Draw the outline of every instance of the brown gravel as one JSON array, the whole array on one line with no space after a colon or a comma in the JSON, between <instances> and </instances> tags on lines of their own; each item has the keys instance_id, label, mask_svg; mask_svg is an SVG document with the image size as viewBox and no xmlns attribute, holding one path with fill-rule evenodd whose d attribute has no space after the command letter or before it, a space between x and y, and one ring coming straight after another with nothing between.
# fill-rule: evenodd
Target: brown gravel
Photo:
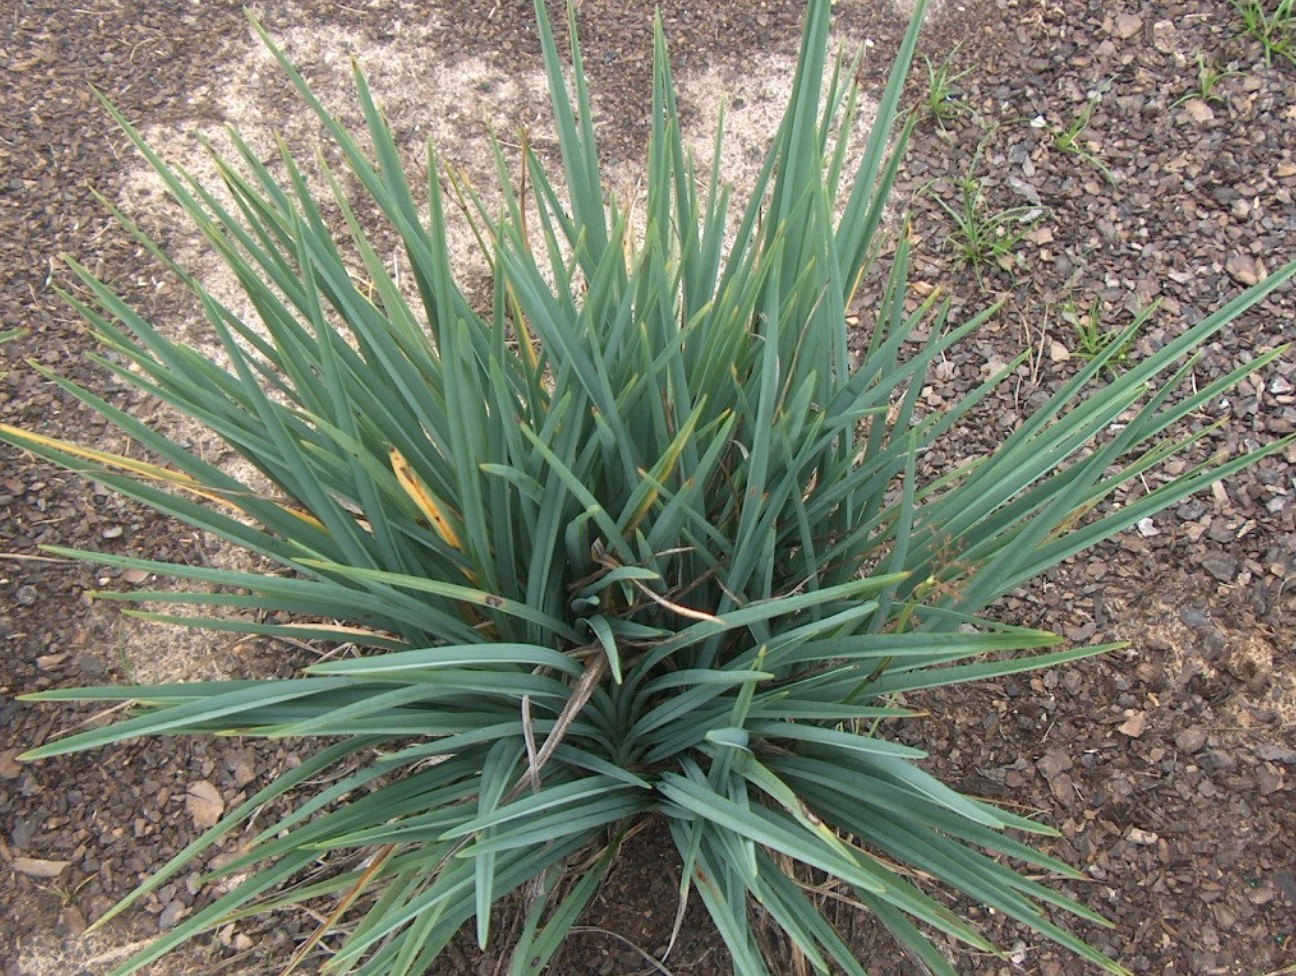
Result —
<instances>
[{"instance_id":1,"label":"brown gravel","mask_svg":"<svg viewBox=\"0 0 1296 976\"><path fill-rule=\"evenodd\" d=\"M1052 672L927 695L913 702L932 713L903 734L933 753L930 768L956 787L1036 814L1062 831L1051 852L1082 870L1089 880L1060 886L1115 922L1082 934L1141 975L1262 976L1296 966L1296 488L1290 448L1054 573L1000 606L1006 620L1057 629L1076 642L1130 640L1129 650ZM898 192L915 217L918 290L939 284L960 313L1006 300L989 327L941 365L923 403L937 411L1026 344L1038 352L1000 396L925 462L935 471L993 443L1075 366L1081 340L1069 318L1097 308L1103 328L1118 328L1155 298L1162 308L1129 355L1151 350L1296 253L1296 70L1267 66L1224 0L1073 0L946 4L922 42L933 63L952 56L962 108L944 125L919 125ZM208 542L78 480L5 449L0 458L0 880L0 970L5 976L102 973L117 947L171 926L210 896L179 878L92 942L78 934L147 872L185 844L219 804L232 805L295 756L280 746L170 739L20 767L12 757L84 716L15 702L15 694L60 685L125 680L119 618L84 597L103 571L44 557L35 547L52 543L184 561L207 559ZM95 84L130 117L157 126L221 120L209 83L233 42L248 35L238 4L217 0L183 6L164 0L14 0L0 15L0 328L29 328L27 338L1 347L0 421L97 442L109 436L103 423L51 389L23 360L53 367L120 403L125 395L84 360L89 337L51 290L68 279L51 261L60 251L74 254L152 313L169 312L142 254L110 222L89 187L113 194L125 171L123 143L89 89ZM376 0L355 6L307 0L263 9L270 32L328 23L365 42L400 43L404 25L431 22L453 48L514 71L535 67L529 0ZM664 950L674 910L674 864L664 832L655 825L636 838L552 972L577 975L646 972L642 955ZM636 159L644 145L651 3L584 0L579 15L609 163ZM720 0L697 6L671 1L662 5L678 71L794 45L799 3ZM1245 450L1296 430L1296 367L1289 353L1195 422L1229 421L1194 449L1196 457ZM1040 209L1040 220L1004 266L962 267L937 197L956 203L960 178L975 176L988 214L1023 206ZM271 972L313 920L294 915L226 931L153 972ZM1296 300L1286 288L1205 349L1193 375L1202 384L1296 335ZM1006 958L961 954L955 967L966 974L1080 976L1084 966L991 915L978 917ZM875 0L841 0L839 21L875 43L862 80L877 86L904 19ZM676 974L724 973L725 951L695 904L667 965ZM877 976L922 972L870 924L841 908L839 920ZM476 954L466 939L437 971L452 976L497 972L497 956ZM1072 154L1054 144L1093 96L1100 96ZM1228 72L1207 99L1196 97L1199 58ZM265 668L222 643L231 670Z\"/></svg>"}]
</instances>

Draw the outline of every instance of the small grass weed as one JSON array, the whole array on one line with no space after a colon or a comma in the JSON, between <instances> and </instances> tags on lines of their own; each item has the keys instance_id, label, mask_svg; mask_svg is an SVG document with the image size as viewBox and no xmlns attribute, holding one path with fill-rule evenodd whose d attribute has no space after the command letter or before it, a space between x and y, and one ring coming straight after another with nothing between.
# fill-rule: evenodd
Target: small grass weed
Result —
<instances>
[{"instance_id":1,"label":"small grass weed","mask_svg":"<svg viewBox=\"0 0 1296 976\"><path fill-rule=\"evenodd\" d=\"M1100 303L1095 299L1085 310L1073 302L1063 302L1060 308L1060 318L1074 329L1078 345L1073 354L1086 361L1090 361L1107 351L1113 343L1120 343L1108 360L1108 370L1128 364L1128 354L1133 347L1134 334L1123 337L1122 331L1106 327L1102 324Z\"/></svg>"},{"instance_id":2,"label":"small grass weed","mask_svg":"<svg viewBox=\"0 0 1296 976\"><path fill-rule=\"evenodd\" d=\"M962 100L955 84L971 72L971 67L955 73L952 66L953 59L961 46L960 41L939 64L935 64L928 58L924 57L927 78L925 110L926 116L936 122L942 129L953 119L969 110L967 103Z\"/></svg>"},{"instance_id":3,"label":"small grass weed","mask_svg":"<svg viewBox=\"0 0 1296 976\"><path fill-rule=\"evenodd\" d=\"M1196 56L1197 66L1197 87L1183 95L1173 103L1171 107L1176 107L1194 98L1209 102L1222 103L1226 100L1216 89L1220 82L1226 78L1236 76L1239 72L1226 67L1220 67L1214 60L1208 61L1200 51Z\"/></svg>"},{"instance_id":4,"label":"small grass weed","mask_svg":"<svg viewBox=\"0 0 1296 976\"><path fill-rule=\"evenodd\" d=\"M1100 171L1108 182L1114 185L1116 180L1112 172L1079 137L1088 126L1098 105L1101 101L1101 93L1091 92L1082 108L1065 129L1052 129L1052 147L1059 151L1082 158Z\"/></svg>"},{"instance_id":5,"label":"small grass weed","mask_svg":"<svg viewBox=\"0 0 1296 976\"><path fill-rule=\"evenodd\" d=\"M1291 64L1296 65L1296 0L1278 0L1272 7L1264 0L1230 0L1242 19L1244 31L1259 42L1263 50L1266 65L1271 66L1275 56L1285 59Z\"/></svg>"},{"instance_id":6,"label":"small grass weed","mask_svg":"<svg viewBox=\"0 0 1296 976\"><path fill-rule=\"evenodd\" d=\"M961 260L979 275L985 266L994 266L1010 273L1019 265L1018 245L1047 216L1047 209L1037 205L1025 205L996 210L986 201L982 179L976 172L981 152L980 146L965 174L954 182L959 197L954 205L934 193L932 199L953 219L954 227L949 237Z\"/></svg>"}]
</instances>

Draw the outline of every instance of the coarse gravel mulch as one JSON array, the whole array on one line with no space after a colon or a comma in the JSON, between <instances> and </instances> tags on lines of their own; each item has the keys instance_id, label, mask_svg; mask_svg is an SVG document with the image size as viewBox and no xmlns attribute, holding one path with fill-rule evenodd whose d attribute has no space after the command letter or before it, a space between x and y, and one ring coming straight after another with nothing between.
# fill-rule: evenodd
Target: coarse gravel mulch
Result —
<instances>
[{"instance_id":1,"label":"coarse gravel mulch","mask_svg":"<svg viewBox=\"0 0 1296 976\"><path fill-rule=\"evenodd\" d=\"M1128 649L1052 671L910 698L930 714L898 734L932 753L928 768L957 788L1039 816L1062 834L1046 848L1087 876L1057 885L1114 923L1073 928L1136 973L1163 976L1267 976L1296 968L1296 448L1291 447L1068 564L1000 604L1004 620L1057 630L1073 642L1129 641ZM944 3L923 35L921 54L959 74L943 123L928 117L917 126L896 197L912 213L917 294L940 287L956 321L1001 300L987 328L937 366L922 407L939 411L1024 348L1032 354L994 398L922 464L930 474L993 445L1078 366L1091 311L1101 330L1119 329L1155 300L1161 306L1127 353L1134 359L1200 319L1296 252L1296 65L1268 64L1226 0ZM233 805L306 746L181 739L134 743L24 766L13 757L91 714L16 701L24 691L125 679L116 610L90 602L85 590L134 581L41 553L49 543L193 562L208 558L208 540L5 447L0 455L0 973L39 976L105 972L119 947L169 928L212 896L188 875L166 886L91 941L81 933L116 900L194 836L206 803ZM131 118L157 125L191 123L232 39L248 36L239 3L156 0L12 0L0 15L0 329L27 328L26 338L0 346L0 421L96 444L110 436L103 422L63 397L24 362L31 359L119 400L122 395L84 357L94 344L53 290L70 282L55 258L70 252L150 313L169 313L146 256L113 225L90 188L113 197L125 168L123 141L92 96L94 84ZM675 910L676 870L665 832L653 823L637 837L550 971L573 976L644 973L665 948ZM359 37L399 43L403 26L431 17L452 47L510 69L533 68L538 57L527 0L376 0L348 5L305 0L259 10L272 34L307 21L333 24ZM583 0L578 10L591 82L604 112L602 148L610 160L631 160L644 150L652 4L638 0ZM795 46L801 6L781 0L717 0L698 6L673 1L661 5L678 69ZM1296 361L1288 352L1192 423L1224 422L1193 447L1189 460L1252 449L1296 430ZM299 913L227 927L151 973L275 973L317 921ZM1296 293L1285 287L1203 349L1190 378L1202 385L1296 336ZM971 976L1081 976L1086 966L992 914L964 904L1005 956L958 952L956 969ZM984 218L1026 233L1005 258L974 267L960 257L953 221L938 201L959 207L966 186ZM860 81L878 91L905 21L878 0L840 0L837 18L873 42ZM727 972L727 953L695 902L665 966L675 975ZM872 922L828 898L863 962L877 976L923 973ZM437 968L447 976L496 973L507 965L507 916L503 944L482 955L464 938ZM240 665L251 673L289 669L299 653L263 648ZM1056 141L1089 105L1072 153ZM927 99L921 56L908 97L914 105ZM1197 96L1205 69L1222 72L1208 99ZM798 971L773 943L780 973Z\"/></svg>"}]
</instances>

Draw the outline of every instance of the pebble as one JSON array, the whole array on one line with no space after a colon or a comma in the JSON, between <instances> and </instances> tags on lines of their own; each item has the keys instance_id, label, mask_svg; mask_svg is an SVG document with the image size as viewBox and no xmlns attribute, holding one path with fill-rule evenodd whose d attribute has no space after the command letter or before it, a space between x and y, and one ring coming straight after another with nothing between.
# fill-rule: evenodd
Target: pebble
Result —
<instances>
[{"instance_id":1,"label":"pebble","mask_svg":"<svg viewBox=\"0 0 1296 976\"><path fill-rule=\"evenodd\" d=\"M1050 792L1059 803L1071 802L1074 798L1075 789L1073 780L1068 773L1060 773L1049 781Z\"/></svg>"},{"instance_id":2,"label":"pebble","mask_svg":"<svg viewBox=\"0 0 1296 976\"><path fill-rule=\"evenodd\" d=\"M1213 121L1215 117L1213 110L1204 100L1197 98L1192 98L1183 103L1183 113L1192 121L1199 124L1205 124Z\"/></svg>"},{"instance_id":3,"label":"pebble","mask_svg":"<svg viewBox=\"0 0 1296 976\"><path fill-rule=\"evenodd\" d=\"M1204 747L1208 738L1207 730L1197 727L1182 730L1174 739L1176 748L1185 753L1196 753Z\"/></svg>"},{"instance_id":4,"label":"pebble","mask_svg":"<svg viewBox=\"0 0 1296 976\"><path fill-rule=\"evenodd\" d=\"M1280 871L1275 874L1274 880L1276 885L1288 901L1296 906L1296 875L1288 871Z\"/></svg>"},{"instance_id":5,"label":"pebble","mask_svg":"<svg viewBox=\"0 0 1296 976\"><path fill-rule=\"evenodd\" d=\"M10 867L17 872L32 877L44 879L56 878L71 865L70 861L17 856L10 861Z\"/></svg>"},{"instance_id":6,"label":"pebble","mask_svg":"<svg viewBox=\"0 0 1296 976\"><path fill-rule=\"evenodd\" d=\"M1249 287L1258 283L1265 275L1265 268L1251 255L1244 253L1235 253L1226 259L1225 267L1229 274L1239 283Z\"/></svg>"},{"instance_id":7,"label":"pebble","mask_svg":"<svg viewBox=\"0 0 1296 976\"><path fill-rule=\"evenodd\" d=\"M1284 777L1278 769L1269 764L1264 764L1255 771L1260 794L1264 796L1270 795L1280 790L1284 783Z\"/></svg>"},{"instance_id":8,"label":"pebble","mask_svg":"<svg viewBox=\"0 0 1296 976\"><path fill-rule=\"evenodd\" d=\"M1051 781L1060 774L1070 771L1073 767L1073 762L1067 753L1059 749L1053 749L1048 751L1036 761L1036 767L1040 773L1046 780Z\"/></svg>"},{"instance_id":9,"label":"pebble","mask_svg":"<svg viewBox=\"0 0 1296 976\"><path fill-rule=\"evenodd\" d=\"M16 600L20 605L27 606L32 606L37 602L39 595L38 590L33 586L29 584L25 584L18 587L14 595Z\"/></svg>"},{"instance_id":10,"label":"pebble","mask_svg":"<svg viewBox=\"0 0 1296 976\"><path fill-rule=\"evenodd\" d=\"M158 919L158 926L160 931L166 931L174 927L188 911L185 905L178 900L171 900L163 909Z\"/></svg>"},{"instance_id":11,"label":"pebble","mask_svg":"<svg viewBox=\"0 0 1296 976\"><path fill-rule=\"evenodd\" d=\"M224 801L217 787L209 781L203 780L188 784L185 800L187 810L198 829L205 829L211 827L219 820L225 809Z\"/></svg>"},{"instance_id":12,"label":"pebble","mask_svg":"<svg viewBox=\"0 0 1296 976\"><path fill-rule=\"evenodd\" d=\"M99 657L92 653L87 652L78 655L73 662L75 669L85 675L92 677L102 675L107 671L107 667Z\"/></svg>"},{"instance_id":13,"label":"pebble","mask_svg":"<svg viewBox=\"0 0 1296 976\"><path fill-rule=\"evenodd\" d=\"M1156 844L1159 839L1159 835L1154 832L1148 831L1135 827L1131 827L1126 835L1126 839L1135 844L1141 846L1150 846Z\"/></svg>"},{"instance_id":14,"label":"pebble","mask_svg":"<svg viewBox=\"0 0 1296 976\"><path fill-rule=\"evenodd\" d=\"M1127 13L1121 13L1116 16L1113 33L1119 38L1124 39L1131 38L1142 29L1143 21L1139 15Z\"/></svg>"},{"instance_id":15,"label":"pebble","mask_svg":"<svg viewBox=\"0 0 1296 976\"><path fill-rule=\"evenodd\" d=\"M1154 23L1152 32L1153 46L1162 53L1169 54L1176 52L1179 47L1178 31L1171 20L1161 20Z\"/></svg>"},{"instance_id":16,"label":"pebble","mask_svg":"<svg viewBox=\"0 0 1296 976\"><path fill-rule=\"evenodd\" d=\"M17 750L7 750L0 755L0 779L12 780L17 778L23 772L23 765L16 761Z\"/></svg>"},{"instance_id":17,"label":"pebble","mask_svg":"<svg viewBox=\"0 0 1296 976\"><path fill-rule=\"evenodd\" d=\"M1219 550L1208 550L1200 556L1200 565L1212 576L1220 582L1229 583L1233 581L1237 573L1238 563L1237 558Z\"/></svg>"},{"instance_id":18,"label":"pebble","mask_svg":"<svg viewBox=\"0 0 1296 976\"><path fill-rule=\"evenodd\" d=\"M87 927L87 923L84 915L76 905L70 904L62 908L62 919L63 925L69 935L74 936L82 935Z\"/></svg>"},{"instance_id":19,"label":"pebble","mask_svg":"<svg viewBox=\"0 0 1296 976\"><path fill-rule=\"evenodd\" d=\"M1143 733L1146 726L1146 712L1134 710L1126 710L1127 720L1118 727L1119 732L1131 738L1139 738Z\"/></svg>"},{"instance_id":20,"label":"pebble","mask_svg":"<svg viewBox=\"0 0 1296 976\"><path fill-rule=\"evenodd\" d=\"M1266 880L1248 894L1248 900L1252 904L1258 906L1263 906L1273 901L1277 893L1275 887L1272 882Z\"/></svg>"},{"instance_id":21,"label":"pebble","mask_svg":"<svg viewBox=\"0 0 1296 976\"><path fill-rule=\"evenodd\" d=\"M1296 749L1276 744L1266 743L1257 746L1252 750L1255 755L1262 760L1287 764L1296 764Z\"/></svg>"},{"instance_id":22,"label":"pebble","mask_svg":"<svg viewBox=\"0 0 1296 976\"><path fill-rule=\"evenodd\" d=\"M1214 750L1201 755L1200 764L1208 771L1216 771L1229 772L1236 769L1237 761L1229 753L1219 750Z\"/></svg>"}]
</instances>

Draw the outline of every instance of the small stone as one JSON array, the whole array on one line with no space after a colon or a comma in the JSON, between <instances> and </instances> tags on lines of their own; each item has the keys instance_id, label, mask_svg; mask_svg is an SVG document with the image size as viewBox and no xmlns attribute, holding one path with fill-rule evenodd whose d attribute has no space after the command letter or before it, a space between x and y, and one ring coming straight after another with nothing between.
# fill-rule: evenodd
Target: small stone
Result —
<instances>
[{"instance_id":1,"label":"small stone","mask_svg":"<svg viewBox=\"0 0 1296 976\"><path fill-rule=\"evenodd\" d=\"M1270 795L1280 790L1283 786L1284 778L1282 771L1276 767L1266 763L1255 770L1260 794L1264 796Z\"/></svg>"},{"instance_id":2,"label":"small stone","mask_svg":"<svg viewBox=\"0 0 1296 976\"><path fill-rule=\"evenodd\" d=\"M1200 557L1200 565L1217 580L1224 583L1231 583L1237 574L1238 562L1237 558L1218 550L1209 550Z\"/></svg>"},{"instance_id":3,"label":"small stone","mask_svg":"<svg viewBox=\"0 0 1296 976\"><path fill-rule=\"evenodd\" d=\"M107 667L97 655L89 652L85 652L76 656L72 663L73 667L83 674L92 677L102 675L107 672Z\"/></svg>"},{"instance_id":4,"label":"small stone","mask_svg":"<svg viewBox=\"0 0 1296 976\"><path fill-rule=\"evenodd\" d=\"M1213 111L1207 102L1198 98L1192 98L1183 103L1183 110L1190 120L1199 124L1205 124L1213 121L1215 116Z\"/></svg>"},{"instance_id":5,"label":"small stone","mask_svg":"<svg viewBox=\"0 0 1296 976\"><path fill-rule=\"evenodd\" d=\"M1050 341L1049 354L1050 361L1056 363L1066 362L1070 359L1072 354L1063 343L1057 340Z\"/></svg>"},{"instance_id":6,"label":"small stone","mask_svg":"<svg viewBox=\"0 0 1296 976\"><path fill-rule=\"evenodd\" d=\"M36 657L36 664L39 670L48 671L57 667L66 661L69 656L67 653L55 653L57 654L41 655Z\"/></svg>"},{"instance_id":7,"label":"small stone","mask_svg":"<svg viewBox=\"0 0 1296 976\"><path fill-rule=\"evenodd\" d=\"M1248 900L1252 905L1263 906L1273 901L1277 894L1275 887L1272 882L1266 880L1257 886L1255 889L1248 893Z\"/></svg>"},{"instance_id":8,"label":"small stone","mask_svg":"<svg viewBox=\"0 0 1296 976\"><path fill-rule=\"evenodd\" d=\"M1050 782L1059 775L1073 769L1073 763L1068 754L1060 749L1053 749L1046 752L1035 764L1041 775Z\"/></svg>"},{"instance_id":9,"label":"small stone","mask_svg":"<svg viewBox=\"0 0 1296 976\"><path fill-rule=\"evenodd\" d=\"M1236 769L1237 761L1233 756L1223 750L1215 749L1201 755L1199 761L1202 767L1210 772L1230 772Z\"/></svg>"},{"instance_id":10,"label":"small stone","mask_svg":"<svg viewBox=\"0 0 1296 976\"><path fill-rule=\"evenodd\" d=\"M21 818L15 818L13 829L10 833L10 839L14 847L21 849L30 849L32 845L33 833L31 828L27 821Z\"/></svg>"},{"instance_id":11,"label":"small stone","mask_svg":"<svg viewBox=\"0 0 1296 976\"><path fill-rule=\"evenodd\" d=\"M1058 802L1065 803L1074 799L1074 783L1068 773L1061 773L1049 781L1050 792Z\"/></svg>"},{"instance_id":12,"label":"small stone","mask_svg":"<svg viewBox=\"0 0 1296 976\"><path fill-rule=\"evenodd\" d=\"M7 750L0 755L0 779L11 780L15 779L20 775L23 770L22 764L17 761L17 750Z\"/></svg>"},{"instance_id":13,"label":"small stone","mask_svg":"<svg viewBox=\"0 0 1296 976\"><path fill-rule=\"evenodd\" d=\"M1285 746L1269 743L1264 743L1255 747L1253 751L1257 758L1267 761L1288 764L1296 764L1296 750Z\"/></svg>"},{"instance_id":14,"label":"small stone","mask_svg":"<svg viewBox=\"0 0 1296 976\"><path fill-rule=\"evenodd\" d=\"M1137 522L1137 529L1141 536L1148 538L1160 535L1161 531L1156 526L1154 520L1150 517L1145 517Z\"/></svg>"},{"instance_id":15,"label":"small stone","mask_svg":"<svg viewBox=\"0 0 1296 976\"><path fill-rule=\"evenodd\" d=\"M1173 22L1169 20L1159 20L1153 24L1152 33L1152 42L1155 49L1164 54L1171 54L1178 50L1179 44L1178 31Z\"/></svg>"},{"instance_id":16,"label":"small stone","mask_svg":"<svg viewBox=\"0 0 1296 976\"><path fill-rule=\"evenodd\" d=\"M217 823L224 811L225 806L223 798L215 785L205 780L189 784L185 796L186 808L198 829L206 829Z\"/></svg>"},{"instance_id":17,"label":"small stone","mask_svg":"<svg viewBox=\"0 0 1296 976\"><path fill-rule=\"evenodd\" d=\"M1284 395L1293 392L1294 387L1292 383L1283 376L1280 375L1271 380L1269 386L1269 391L1276 395Z\"/></svg>"},{"instance_id":18,"label":"small stone","mask_svg":"<svg viewBox=\"0 0 1296 976\"><path fill-rule=\"evenodd\" d=\"M1131 827L1126 835L1126 839L1132 843L1141 846L1151 846L1156 844L1159 839L1159 835L1153 832L1144 830L1136 827Z\"/></svg>"},{"instance_id":19,"label":"small stone","mask_svg":"<svg viewBox=\"0 0 1296 976\"><path fill-rule=\"evenodd\" d=\"M128 569L121 574L121 581L131 584L138 584L146 581L150 575L148 571L140 569Z\"/></svg>"},{"instance_id":20,"label":"small stone","mask_svg":"<svg viewBox=\"0 0 1296 976\"><path fill-rule=\"evenodd\" d=\"M1288 163L1279 163L1275 169L1275 177L1282 179L1296 177L1296 163Z\"/></svg>"},{"instance_id":21,"label":"small stone","mask_svg":"<svg viewBox=\"0 0 1296 976\"><path fill-rule=\"evenodd\" d=\"M1013 946L1008 954L1008 958L1014 967L1019 969L1024 967L1027 959L1027 946L1025 942L1018 940Z\"/></svg>"},{"instance_id":22,"label":"small stone","mask_svg":"<svg viewBox=\"0 0 1296 976\"><path fill-rule=\"evenodd\" d=\"M1288 871L1279 871L1274 875L1274 880L1277 887L1282 893L1286 900L1296 906L1296 875Z\"/></svg>"},{"instance_id":23,"label":"small stone","mask_svg":"<svg viewBox=\"0 0 1296 976\"><path fill-rule=\"evenodd\" d=\"M1116 16L1113 33L1120 39L1127 39L1134 36L1142 29L1143 21L1139 15L1127 13L1121 13Z\"/></svg>"},{"instance_id":24,"label":"small stone","mask_svg":"<svg viewBox=\"0 0 1296 976\"><path fill-rule=\"evenodd\" d=\"M58 877L72 862L64 860L52 860L19 856L12 859L11 866L17 872L33 877L46 879Z\"/></svg>"},{"instance_id":25,"label":"small stone","mask_svg":"<svg viewBox=\"0 0 1296 976\"><path fill-rule=\"evenodd\" d=\"M15 593L15 599L18 604L25 606L32 606L37 602L39 595L36 588L28 583L18 587Z\"/></svg>"},{"instance_id":26,"label":"small stone","mask_svg":"<svg viewBox=\"0 0 1296 976\"><path fill-rule=\"evenodd\" d=\"M1174 740L1176 748L1185 753L1196 753L1204 747L1209 736L1204 728L1194 727L1181 731Z\"/></svg>"},{"instance_id":27,"label":"small stone","mask_svg":"<svg viewBox=\"0 0 1296 976\"><path fill-rule=\"evenodd\" d=\"M1226 259L1225 268L1232 277L1241 284L1248 287L1257 284L1266 274L1265 268L1251 255L1244 253L1236 253Z\"/></svg>"},{"instance_id":28,"label":"small stone","mask_svg":"<svg viewBox=\"0 0 1296 976\"><path fill-rule=\"evenodd\" d=\"M235 755L226 762L235 786L240 788L251 782L256 776L251 764L244 755Z\"/></svg>"},{"instance_id":29,"label":"small stone","mask_svg":"<svg viewBox=\"0 0 1296 976\"><path fill-rule=\"evenodd\" d=\"M109 540L120 538L124 532L123 528L119 525L107 526L102 530L101 534L104 539Z\"/></svg>"},{"instance_id":30,"label":"small stone","mask_svg":"<svg viewBox=\"0 0 1296 976\"><path fill-rule=\"evenodd\" d=\"M1146 713L1142 711L1126 710L1126 721L1117 728L1119 732L1131 738L1139 738L1143 733L1146 726Z\"/></svg>"},{"instance_id":31,"label":"small stone","mask_svg":"<svg viewBox=\"0 0 1296 976\"><path fill-rule=\"evenodd\" d=\"M77 906L69 904L62 910L62 923L68 934L74 936L82 934L88 926L83 914Z\"/></svg>"},{"instance_id":32,"label":"small stone","mask_svg":"<svg viewBox=\"0 0 1296 976\"><path fill-rule=\"evenodd\" d=\"M174 927L189 911L187 907L177 899L166 904L158 918L158 926L160 931L166 931Z\"/></svg>"}]
</instances>

